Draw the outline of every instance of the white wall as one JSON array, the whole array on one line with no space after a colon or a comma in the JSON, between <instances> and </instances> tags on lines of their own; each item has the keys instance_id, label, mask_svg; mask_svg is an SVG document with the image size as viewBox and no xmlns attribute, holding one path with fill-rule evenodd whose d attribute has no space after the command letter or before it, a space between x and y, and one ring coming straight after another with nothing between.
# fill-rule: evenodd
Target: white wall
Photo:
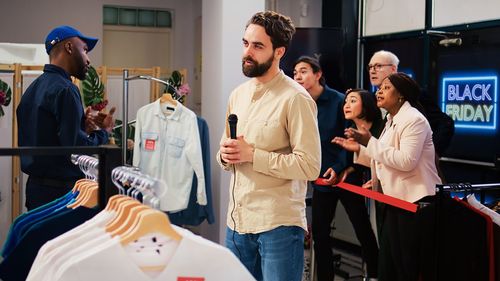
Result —
<instances>
[{"instance_id":1,"label":"white wall","mask_svg":"<svg viewBox=\"0 0 500 281\"><path fill-rule=\"evenodd\" d=\"M453 25L500 19L500 1L496 0L483 0L467 1L445 0L433 0L433 8L432 23L433 27Z\"/></svg>"},{"instance_id":2,"label":"white wall","mask_svg":"<svg viewBox=\"0 0 500 281\"><path fill-rule=\"evenodd\" d=\"M368 36L425 29L425 18L426 0L359 0L364 2L364 36ZM439 27L500 19L500 1L496 0L478 0L474 1L466 0L432 0L432 27Z\"/></svg>"},{"instance_id":3,"label":"white wall","mask_svg":"<svg viewBox=\"0 0 500 281\"><path fill-rule=\"evenodd\" d=\"M294 23L296 27L322 27L322 0L275 0L274 3L271 0L267 8L273 9L278 12L290 17Z\"/></svg>"},{"instance_id":4,"label":"white wall","mask_svg":"<svg viewBox=\"0 0 500 281\"><path fill-rule=\"evenodd\" d=\"M392 33L406 31L424 29L425 25L425 0L364 0L364 31L363 35L367 36Z\"/></svg>"}]
</instances>

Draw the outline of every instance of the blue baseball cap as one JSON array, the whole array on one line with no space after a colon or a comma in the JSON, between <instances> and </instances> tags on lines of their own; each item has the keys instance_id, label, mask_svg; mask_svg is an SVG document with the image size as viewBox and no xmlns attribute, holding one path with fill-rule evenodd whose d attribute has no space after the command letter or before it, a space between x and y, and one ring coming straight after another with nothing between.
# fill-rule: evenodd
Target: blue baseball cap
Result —
<instances>
[{"instance_id":1,"label":"blue baseball cap","mask_svg":"<svg viewBox=\"0 0 500 281\"><path fill-rule=\"evenodd\" d=\"M45 41L45 45L47 54L50 54L51 49L58 43L68 38L74 37L78 37L84 41L87 45L89 53L93 49L96 44L98 40L97 38L88 37L83 35L80 31L70 26L60 26L53 29L47 36Z\"/></svg>"}]
</instances>

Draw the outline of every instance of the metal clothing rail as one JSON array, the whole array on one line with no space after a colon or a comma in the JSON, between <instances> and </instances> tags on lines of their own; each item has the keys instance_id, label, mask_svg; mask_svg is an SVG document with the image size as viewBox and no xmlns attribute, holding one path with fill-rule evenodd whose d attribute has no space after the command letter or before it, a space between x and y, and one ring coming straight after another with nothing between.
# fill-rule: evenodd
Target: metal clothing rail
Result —
<instances>
[{"instance_id":1,"label":"metal clothing rail","mask_svg":"<svg viewBox=\"0 0 500 281\"><path fill-rule=\"evenodd\" d=\"M92 156L86 155L72 154L71 157L71 162L76 165L79 166L80 170L84 173L86 177L92 179L96 181L98 180L98 175L99 159L96 158Z\"/></svg>"},{"instance_id":2,"label":"metal clothing rail","mask_svg":"<svg viewBox=\"0 0 500 281\"><path fill-rule=\"evenodd\" d=\"M441 193L445 191L454 192L468 192L472 193L479 192L480 194L480 202L484 205L485 197L485 192L492 190L500 190L500 183L475 184L465 183L450 183L452 184L440 185L436 185L436 192Z\"/></svg>"},{"instance_id":3,"label":"metal clothing rail","mask_svg":"<svg viewBox=\"0 0 500 281\"><path fill-rule=\"evenodd\" d=\"M91 147L84 146L68 147L28 147L6 148L0 148L0 156L10 156L33 155L59 155L82 154L91 155L95 154L98 155L99 163L98 170L98 174L101 175L98 180L99 188L98 197L99 208L104 208L109 197L117 193L116 188L111 188L113 185L111 173L114 168L123 164L123 160L120 156L120 150L117 146L101 145L103 146Z\"/></svg>"},{"instance_id":4,"label":"metal clothing rail","mask_svg":"<svg viewBox=\"0 0 500 281\"><path fill-rule=\"evenodd\" d=\"M115 185L118 189L120 194L127 195L136 199L138 194L142 194L142 203L156 209L160 209L160 201L163 197L167 189L165 182L159 179L150 176L141 172L138 167L128 166L120 166L113 169L111 176ZM124 187L126 183L127 188Z\"/></svg>"},{"instance_id":5,"label":"metal clothing rail","mask_svg":"<svg viewBox=\"0 0 500 281\"><path fill-rule=\"evenodd\" d=\"M462 183L459 183L457 184L437 185L436 189L439 190L463 191L467 191L471 189L475 191L480 190L484 190L499 189L500 187L500 183L477 184Z\"/></svg>"}]
</instances>

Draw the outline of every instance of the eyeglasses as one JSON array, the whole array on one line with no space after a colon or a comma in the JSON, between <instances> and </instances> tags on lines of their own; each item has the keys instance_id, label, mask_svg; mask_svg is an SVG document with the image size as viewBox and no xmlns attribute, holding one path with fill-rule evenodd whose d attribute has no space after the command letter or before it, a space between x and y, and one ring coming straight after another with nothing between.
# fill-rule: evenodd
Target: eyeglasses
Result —
<instances>
[{"instance_id":1,"label":"eyeglasses","mask_svg":"<svg viewBox=\"0 0 500 281\"><path fill-rule=\"evenodd\" d=\"M367 67L366 67L369 72L372 68L376 71L379 71L383 68L381 67L387 66L391 66L394 64L372 64L374 65L368 64Z\"/></svg>"}]
</instances>

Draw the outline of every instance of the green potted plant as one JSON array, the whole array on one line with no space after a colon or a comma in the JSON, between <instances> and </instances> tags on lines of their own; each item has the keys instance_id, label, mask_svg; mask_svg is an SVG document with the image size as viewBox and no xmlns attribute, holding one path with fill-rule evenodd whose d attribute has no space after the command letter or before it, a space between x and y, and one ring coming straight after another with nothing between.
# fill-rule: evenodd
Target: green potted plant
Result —
<instances>
[{"instance_id":1,"label":"green potted plant","mask_svg":"<svg viewBox=\"0 0 500 281\"><path fill-rule=\"evenodd\" d=\"M188 83L182 83L183 78L182 74L178 71L174 70L171 75L172 76L167 79L167 82L173 87L165 86L164 94L165 93L170 93L174 99L184 104L185 98L191 91L190 87L189 87ZM173 90L172 87L175 88L176 91Z\"/></svg>"},{"instance_id":2,"label":"green potted plant","mask_svg":"<svg viewBox=\"0 0 500 281\"><path fill-rule=\"evenodd\" d=\"M83 96L83 100L85 107L90 106L96 113L103 110L108 104L108 100L104 99L104 92L105 88L98 75L97 72L93 66L90 66L85 79L81 81L81 85Z\"/></svg>"},{"instance_id":3,"label":"green potted plant","mask_svg":"<svg viewBox=\"0 0 500 281\"><path fill-rule=\"evenodd\" d=\"M0 117L4 116L5 114L4 109L3 111L3 106L7 106L9 105L11 101L12 93L11 89L7 83L1 80L0 81Z\"/></svg>"}]
</instances>

